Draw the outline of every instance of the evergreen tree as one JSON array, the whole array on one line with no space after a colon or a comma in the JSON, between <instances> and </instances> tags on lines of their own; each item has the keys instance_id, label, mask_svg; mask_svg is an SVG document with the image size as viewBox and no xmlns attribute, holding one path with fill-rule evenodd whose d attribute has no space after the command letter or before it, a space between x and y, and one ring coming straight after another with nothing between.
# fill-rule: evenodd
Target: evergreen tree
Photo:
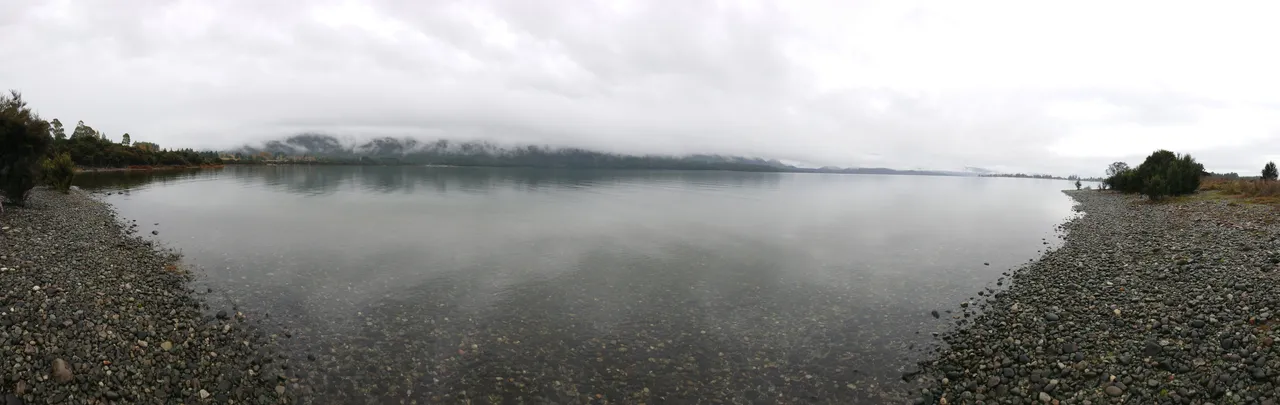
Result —
<instances>
[{"instance_id":1,"label":"evergreen tree","mask_svg":"<svg viewBox=\"0 0 1280 405\"><path fill-rule=\"evenodd\" d=\"M28 191L35 185L39 168L47 149L52 142L49 123L42 120L24 103L19 92L11 91L9 95L0 95L0 191L9 202L20 205L24 203Z\"/></svg>"},{"instance_id":2,"label":"evergreen tree","mask_svg":"<svg viewBox=\"0 0 1280 405\"><path fill-rule=\"evenodd\" d=\"M56 140L61 141L66 139L65 129L59 119L54 118L50 123L51 126L50 131L51 136Z\"/></svg>"},{"instance_id":3,"label":"evergreen tree","mask_svg":"<svg viewBox=\"0 0 1280 405\"><path fill-rule=\"evenodd\" d=\"M1280 175L1280 172L1277 171L1277 165L1273 162L1268 162L1264 167L1262 171L1262 179L1270 181L1277 180L1278 175Z\"/></svg>"}]
</instances>

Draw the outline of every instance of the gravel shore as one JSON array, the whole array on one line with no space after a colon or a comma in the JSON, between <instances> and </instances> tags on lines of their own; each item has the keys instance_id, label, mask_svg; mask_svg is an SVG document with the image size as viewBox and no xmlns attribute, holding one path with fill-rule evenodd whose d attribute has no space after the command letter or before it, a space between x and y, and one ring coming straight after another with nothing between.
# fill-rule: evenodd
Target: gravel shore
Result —
<instances>
[{"instance_id":1,"label":"gravel shore","mask_svg":"<svg viewBox=\"0 0 1280 405\"><path fill-rule=\"evenodd\" d=\"M178 258L133 235L133 226L119 223L109 206L74 189L69 195L35 189L26 208L7 207L0 217L0 405L24 404L199 403L275 404L293 402L294 385L287 376L291 361L275 349L274 337L262 335L252 322L231 308L206 308L198 295L187 287L190 276L178 267Z\"/></svg>"},{"instance_id":2,"label":"gravel shore","mask_svg":"<svg viewBox=\"0 0 1280 405\"><path fill-rule=\"evenodd\" d=\"M1013 284L1003 291L987 290L952 316L958 328L941 338L946 343L935 357L921 364L920 373L903 376L923 384L915 403L976 404L1102 404L1106 403L1161 404L1275 404L1280 398L1280 352L1273 351L1280 300L1280 229L1275 208L1206 198L1152 205L1132 197L1092 191L1070 192L1086 215L1063 225L1068 234L1065 245L1034 263L1010 273Z\"/></svg>"}]
</instances>

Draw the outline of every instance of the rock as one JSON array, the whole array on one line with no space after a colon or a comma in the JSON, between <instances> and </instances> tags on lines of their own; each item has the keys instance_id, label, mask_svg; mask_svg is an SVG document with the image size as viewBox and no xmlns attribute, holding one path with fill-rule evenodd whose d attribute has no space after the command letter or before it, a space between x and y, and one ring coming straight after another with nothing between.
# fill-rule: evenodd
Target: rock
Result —
<instances>
[{"instance_id":1,"label":"rock","mask_svg":"<svg viewBox=\"0 0 1280 405\"><path fill-rule=\"evenodd\" d=\"M106 391L105 396L108 400L118 400L121 398L119 393L112 391L108 390L110 391Z\"/></svg>"},{"instance_id":2,"label":"rock","mask_svg":"<svg viewBox=\"0 0 1280 405\"><path fill-rule=\"evenodd\" d=\"M206 399L210 397L211 395L207 390L201 389L198 393L200 399Z\"/></svg>"},{"instance_id":3,"label":"rock","mask_svg":"<svg viewBox=\"0 0 1280 405\"><path fill-rule=\"evenodd\" d=\"M1190 322L1190 326L1194 327L1195 328L1202 328L1206 325L1204 321L1203 320L1195 319Z\"/></svg>"},{"instance_id":4,"label":"rock","mask_svg":"<svg viewBox=\"0 0 1280 405\"><path fill-rule=\"evenodd\" d=\"M1044 392L1040 392L1039 395L1039 401L1047 403L1053 400L1050 394Z\"/></svg>"},{"instance_id":5,"label":"rock","mask_svg":"<svg viewBox=\"0 0 1280 405\"><path fill-rule=\"evenodd\" d=\"M933 310L932 312L931 310L931 315L936 319L941 317L937 311L938 310Z\"/></svg>"},{"instance_id":6,"label":"rock","mask_svg":"<svg viewBox=\"0 0 1280 405\"><path fill-rule=\"evenodd\" d=\"M73 375L72 370L66 361L60 358L58 358L52 361L52 370L51 374L58 383L63 384L70 383L73 379Z\"/></svg>"},{"instance_id":7,"label":"rock","mask_svg":"<svg viewBox=\"0 0 1280 405\"><path fill-rule=\"evenodd\" d=\"M224 310L221 310L216 313L216 318L218 319L225 320L229 319L228 313Z\"/></svg>"},{"instance_id":8,"label":"rock","mask_svg":"<svg viewBox=\"0 0 1280 405\"><path fill-rule=\"evenodd\" d=\"M909 370L904 372L903 371L901 378L904 381L909 381L922 372L919 370Z\"/></svg>"},{"instance_id":9,"label":"rock","mask_svg":"<svg viewBox=\"0 0 1280 405\"><path fill-rule=\"evenodd\" d=\"M166 351L170 351L173 347L173 346L172 342L168 341L164 341L166 342L162 342L160 346L162 350Z\"/></svg>"},{"instance_id":10,"label":"rock","mask_svg":"<svg viewBox=\"0 0 1280 405\"><path fill-rule=\"evenodd\" d=\"M1152 357L1157 355L1161 353L1162 349L1160 345L1157 342L1148 340L1144 343L1143 354L1146 357Z\"/></svg>"},{"instance_id":11,"label":"rock","mask_svg":"<svg viewBox=\"0 0 1280 405\"><path fill-rule=\"evenodd\" d=\"M1043 316L1045 320L1051 322L1055 322L1059 320L1060 318L1058 314L1054 313L1047 313Z\"/></svg>"},{"instance_id":12,"label":"rock","mask_svg":"<svg viewBox=\"0 0 1280 405\"><path fill-rule=\"evenodd\" d=\"M1001 380L1000 378L995 376L990 376L992 377L989 377L986 383L987 388L993 388L1000 384Z\"/></svg>"},{"instance_id":13,"label":"rock","mask_svg":"<svg viewBox=\"0 0 1280 405\"><path fill-rule=\"evenodd\" d=\"M1104 390L1107 395L1112 397L1116 397L1120 396L1124 393L1123 389L1119 388L1120 387L1113 385L1109 385Z\"/></svg>"}]
</instances>

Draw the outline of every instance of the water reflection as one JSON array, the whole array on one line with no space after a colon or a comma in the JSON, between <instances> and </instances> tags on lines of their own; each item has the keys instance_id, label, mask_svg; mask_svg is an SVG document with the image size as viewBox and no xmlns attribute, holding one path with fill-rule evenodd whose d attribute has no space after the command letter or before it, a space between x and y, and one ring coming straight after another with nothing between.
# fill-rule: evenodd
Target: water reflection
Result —
<instances>
[{"instance_id":1,"label":"water reflection","mask_svg":"<svg viewBox=\"0 0 1280 405\"><path fill-rule=\"evenodd\" d=\"M406 398L448 403L464 400L575 403L597 400L660 403L711 397L739 403L811 402L850 403L880 394L948 322L928 316L930 310L952 308L998 278L999 272L1038 256L1054 225L1070 215L1070 202L1060 191L1068 184L1043 180L660 171L569 171L476 168L279 166L239 167L195 172L83 176L80 185L104 191L131 190L106 197L125 217L156 224L162 241L182 250L186 259L204 269L204 282L215 288L214 303L266 314L291 334L295 358L317 357L290 368L335 403L387 403Z\"/></svg>"},{"instance_id":2,"label":"water reflection","mask_svg":"<svg viewBox=\"0 0 1280 405\"><path fill-rule=\"evenodd\" d=\"M82 174L75 183L82 188L99 191L124 190L183 181L216 180L230 177L240 184L251 187L261 187L298 194L320 196L347 190L374 193L413 193L422 188L440 193L487 193L496 189L532 191L565 188L584 189L630 183L645 183L657 187L684 185L711 187L765 188L776 187L781 178L774 173L717 172L705 171L576 170L401 166L229 166L223 169L199 170L109 172Z\"/></svg>"}]
</instances>

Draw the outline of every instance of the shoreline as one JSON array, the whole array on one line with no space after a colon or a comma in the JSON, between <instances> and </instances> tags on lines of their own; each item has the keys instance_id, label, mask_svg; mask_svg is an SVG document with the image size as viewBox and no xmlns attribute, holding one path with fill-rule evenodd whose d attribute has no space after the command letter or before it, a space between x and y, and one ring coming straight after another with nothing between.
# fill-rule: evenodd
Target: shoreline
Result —
<instances>
[{"instance_id":1,"label":"shoreline","mask_svg":"<svg viewBox=\"0 0 1280 405\"><path fill-rule=\"evenodd\" d=\"M1038 403L1066 404L1137 403L1241 403L1275 405L1280 391L1280 351L1271 346L1280 336L1276 314L1280 307L1280 230L1274 208L1219 200L1187 200L1154 204L1111 192L1067 191L1085 214L1062 225L1066 242L1037 261L1006 274L1013 281L1007 289L981 291L966 308L956 308L951 331L941 336L941 346L915 371L903 376L918 386L912 394L915 404Z\"/></svg>"},{"instance_id":2,"label":"shoreline","mask_svg":"<svg viewBox=\"0 0 1280 405\"><path fill-rule=\"evenodd\" d=\"M227 165L200 165L198 166L138 166L122 167L100 168L77 168L75 173L99 173L122 172L141 172L164 171L194 170L207 169L215 169L224 167Z\"/></svg>"},{"instance_id":3,"label":"shoreline","mask_svg":"<svg viewBox=\"0 0 1280 405\"><path fill-rule=\"evenodd\" d=\"M156 249L154 244L134 235L133 226L122 224L110 206L77 189L66 195L43 188L33 189L26 208L7 209L0 216L0 362L0 403L212 403L291 403L299 386L288 370L292 361L279 352L274 336L263 336L257 322L230 308L209 308L207 301L187 285L192 276L180 268L178 255Z\"/></svg>"}]
</instances>

